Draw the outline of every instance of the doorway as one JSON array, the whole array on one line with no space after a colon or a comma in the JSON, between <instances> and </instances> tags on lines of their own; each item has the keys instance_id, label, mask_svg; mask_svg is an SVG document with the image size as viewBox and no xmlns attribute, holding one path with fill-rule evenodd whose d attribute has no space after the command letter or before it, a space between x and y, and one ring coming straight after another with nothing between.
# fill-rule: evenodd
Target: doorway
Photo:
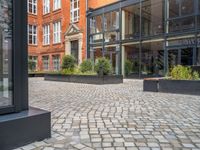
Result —
<instances>
[{"instance_id":1,"label":"doorway","mask_svg":"<svg viewBox=\"0 0 200 150\"><path fill-rule=\"evenodd\" d=\"M74 56L75 60L76 58L76 63L79 64L79 44L78 40L74 40L76 41L71 41L71 55Z\"/></svg>"}]
</instances>

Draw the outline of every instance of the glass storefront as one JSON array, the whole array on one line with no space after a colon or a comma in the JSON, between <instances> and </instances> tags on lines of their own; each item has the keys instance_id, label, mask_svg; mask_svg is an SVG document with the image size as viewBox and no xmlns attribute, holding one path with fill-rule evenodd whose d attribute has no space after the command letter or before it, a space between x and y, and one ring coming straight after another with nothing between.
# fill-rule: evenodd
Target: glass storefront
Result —
<instances>
[{"instance_id":1,"label":"glass storefront","mask_svg":"<svg viewBox=\"0 0 200 150\"><path fill-rule=\"evenodd\" d=\"M141 60L141 74L145 76L145 75L156 76L163 75L164 69L164 42L150 42L146 43L142 43Z\"/></svg>"},{"instance_id":2,"label":"glass storefront","mask_svg":"<svg viewBox=\"0 0 200 150\"><path fill-rule=\"evenodd\" d=\"M164 13L163 15L164 1L162 0L146 0L142 2L142 32L142 36L152 36L162 34L164 31Z\"/></svg>"},{"instance_id":3,"label":"glass storefront","mask_svg":"<svg viewBox=\"0 0 200 150\"><path fill-rule=\"evenodd\" d=\"M12 37L13 33L12 28L12 0L0 0L0 16L1 14L0 21L0 108L3 107L7 107L13 105L12 96Z\"/></svg>"},{"instance_id":4,"label":"glass storefront","mask_svg":"<svg viewBox=\"0 0 200 150\"><path fill-rule=\"evenodd\" d=\"M110 5L95 11L96 16L89 17L93 27L100 28L100 32L91 32L89 36L91 38L90 47L91 47L95 44L101 45L104 52L109 45L119 45L120 47L119 55L123 58L118 59L122 61L130 60L134 64L130 74L137 74L141 77L146 76L164 76L174 66L180 64L186 66L193 66L195 65L200 66L200 44L199 40L200 20L200 0L146 0L134 1L128 0L126 1L120 1L121 4L117 5ZM100 25L94 24L92 20L99 20ZM106 54L106 57L111 60L115 60L110 56L112 54ZM108 11L109 7L113 11ZM126 67L121 66L121 70ZM128 6L127 3L133 3ZM120 73L124 73L123 69ZM99 17L102 19L95 19ZM121 64L125 64L123 61ZM96 40L91 40L92 39L98 39ZM98 41L100 42L93 42Z\"/></svg>"}]
</instances>

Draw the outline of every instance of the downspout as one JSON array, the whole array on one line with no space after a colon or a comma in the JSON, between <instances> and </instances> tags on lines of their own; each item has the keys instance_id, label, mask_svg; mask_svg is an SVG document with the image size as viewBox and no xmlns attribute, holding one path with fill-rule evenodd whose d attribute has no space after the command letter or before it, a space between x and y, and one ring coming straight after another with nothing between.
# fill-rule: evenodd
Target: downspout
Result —
<instances>
[{"instance_id":1,"label":"downspout","mask_svg":"<svg viewBox=\"0 0 200 150\"><path fill-rule=\"evenodd\" d=\"M86 0L86 36L85 34L86 38L86 60L88 57L88 34L87 36L88 32L88 25L87 27L88 23L87 15L88 9L88 0Z\"/></svg>"}]
</instances>

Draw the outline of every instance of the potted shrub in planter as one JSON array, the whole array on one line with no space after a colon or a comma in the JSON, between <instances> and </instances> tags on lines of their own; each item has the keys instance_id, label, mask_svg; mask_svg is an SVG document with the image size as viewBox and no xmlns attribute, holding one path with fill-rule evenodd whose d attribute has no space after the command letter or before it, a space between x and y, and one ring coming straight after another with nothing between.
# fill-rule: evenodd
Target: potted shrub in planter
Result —
<instances>
[{"instance_id":1,"label":"potted shrub in planter","mask_svg":"<svg viewBox=\"0 0 200 150\"><path fill-rule=\"evenodd\" d=\"M168 79L163 79L159 80L159 92L175 93L186 94L191 94L200 95L200 86L199 73L195 71L192 71L191 67L186 67L179 65L173 68L170 74L170 78Z\"/></svg>"},{"instance_id":2,"label":"potted shrub in planter","mask_svg":"<svg viewBox=\"0 0 200 150\"><path fill-rule=\"evenodd\" d=\"M108 60L104 58L99 58L94 66L92 61L91 60L87 60L83 61L79 68L76 68L76 62L73 56L65 56L63 59L62 66L62 70L59 72L57 72L45 75L45 80L55 81L70 82L77 83L96 84L113 84L122 83L123 81L123 77L121 76L111 75L112 68L109 60ZM96 72L92 71L94 70L94 67Z\"/></svg>"}]
</instances>

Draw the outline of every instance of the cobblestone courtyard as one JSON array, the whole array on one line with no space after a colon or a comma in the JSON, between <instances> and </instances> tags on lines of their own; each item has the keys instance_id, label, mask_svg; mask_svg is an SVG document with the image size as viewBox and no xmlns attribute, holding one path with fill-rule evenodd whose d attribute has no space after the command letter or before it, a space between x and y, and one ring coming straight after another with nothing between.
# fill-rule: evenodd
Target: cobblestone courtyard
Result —
<instances>
[{"instance_id":1,"label":"cobblestone courtyard","mask_svg":"<svg viewBox=\"0 0 200 150\"><path fill-rule=\"evenodd\" d=\"M52 112L52 138L39 142L34 143L21 148L27 150L34 149L38 150L42 149L49 150L75 150L79 149L84 150L133 150L137 149L142 150L156 150L160 149L165 150L177 149L184 150L190 149L195 150L200 149L200 97L196 96L155 93L144 93L142 90L142 80L125 80L125 84L115 85L90 85L43 81L43 78L31 78L29 83L30 99L30 105L44 109Z\"/></svg>"}]
</instances>

